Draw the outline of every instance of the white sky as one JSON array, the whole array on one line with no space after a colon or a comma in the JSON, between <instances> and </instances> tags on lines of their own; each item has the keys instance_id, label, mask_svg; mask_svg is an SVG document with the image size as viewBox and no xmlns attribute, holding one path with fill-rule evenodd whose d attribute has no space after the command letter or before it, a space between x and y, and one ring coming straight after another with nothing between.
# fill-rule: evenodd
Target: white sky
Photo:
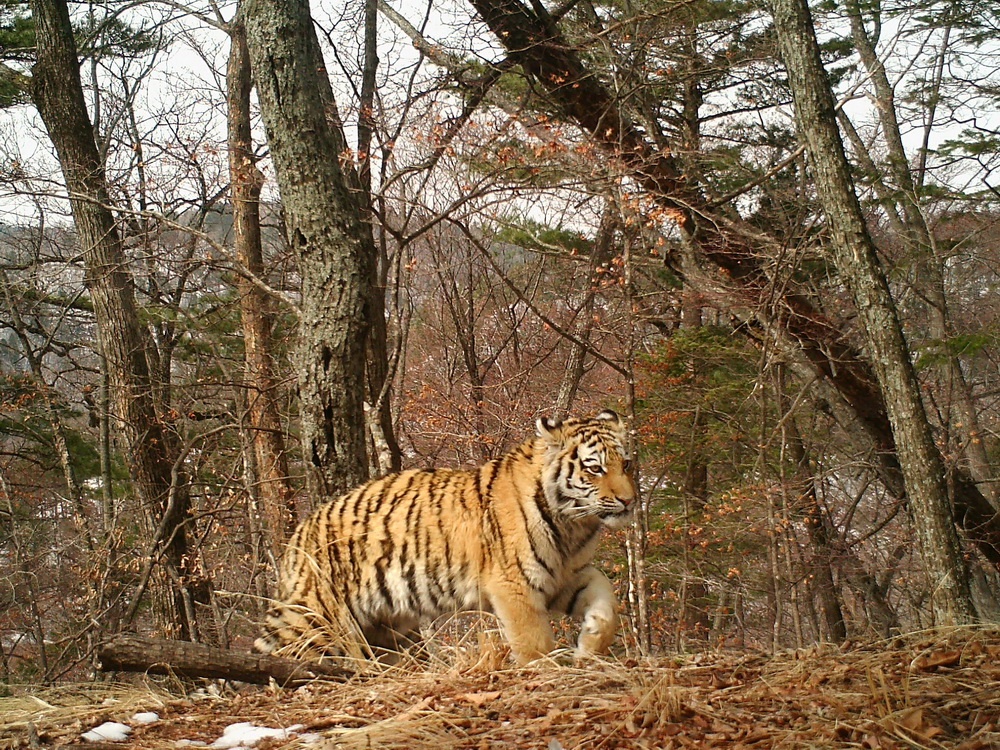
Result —
<instances>
[{"instance_id":1,"label":"white sky","mask_svg":"<svg viewBox=\"0 0 1000 750\"><path fill-rule=\"evenodd\" d=\"M168 52L160 56L142 82L142 91L136 99L140 133L154 135L159 147L147 146L146 160L162 211L181 199L196 197L190 177L177 174L195 152L208 177L225 182L224 72L229 43L225 34L192 18L173 20L163 27L175 39ZM14 191L8 179L0 179L0 223L15 224L35 221L40 205L45 207L48 222L66 221L65 206L47 197L58 192L60 178L50 144L36 113L29 105L0 111L0 177L28 172L33 179L16 181ZM485 53L492 40L486 35L469 41L470 7L465 2L435 2L429 35L445 45L448 39L461 40ZM912 63L937 43L934 35L917 35L902 39L888 22L883 31L882 51L889 53L889 75L899 78L915 75ZM406 84L405 62L414 59L411 44L384 18L379 19L386 41L381 54L385 89ZM333 3L314 3L314 13L321 27L333 31L341 60L357 59L356 47L348 41L361 35L356 18L335 22L343 17ZM114 73L124 65L131 73L150 58L134 62L110 61L103 69L99 86L108 102L102 110L107 114L121 87L114 83ZM1000 128L996 107L985 108L981 99L971 100L961 114L968 124ZM339 73L337 61L328 57L343 116L350 126L353 119L346 81ZM426 12L421 0L396 0L392 5L419 28ZM165 5L136 9L136 17L150 24L178 14ZM862 97L846 105L847 112L862 125L870 119L871 103ZM126 144L109 159L112 180L116 164L124 166L131 157ZM921 131L915 127L907 132L907 146L914 152L921 142ZM958 127L934 132L932 146L958 134ZM209 17L216 15L209 4L201 1L195 8ZM953 63L974 67L984 62L971 58ZM220 11L225 18L231 16L235 4L228 3ZM999 40L992 49L979 50L998 57ZM85 86L91 68L84 66ZM348 138L354 138L353 126L348 128ZM391 66L398 73L386 75Z\"/></svg>"}]
</instances>

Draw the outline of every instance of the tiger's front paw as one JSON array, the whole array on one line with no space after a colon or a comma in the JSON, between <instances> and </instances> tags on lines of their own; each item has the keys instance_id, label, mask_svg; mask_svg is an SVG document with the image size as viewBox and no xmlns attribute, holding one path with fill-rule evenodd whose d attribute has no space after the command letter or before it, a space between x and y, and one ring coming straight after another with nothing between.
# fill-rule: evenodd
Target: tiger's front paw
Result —
<instances>
[{"instance_id":1,"label":"tiger's front paw","mask_svg":"<svg viewBox=\"0 0 1000 750\"><path fill-rule=\"evenodd\" d=\"M618 616L613 606L595 606L587 612L582 621L581 630L578 640L578 652L582 656L606 654L614 640L618 626Z\"/></svg>"}]
</instances>

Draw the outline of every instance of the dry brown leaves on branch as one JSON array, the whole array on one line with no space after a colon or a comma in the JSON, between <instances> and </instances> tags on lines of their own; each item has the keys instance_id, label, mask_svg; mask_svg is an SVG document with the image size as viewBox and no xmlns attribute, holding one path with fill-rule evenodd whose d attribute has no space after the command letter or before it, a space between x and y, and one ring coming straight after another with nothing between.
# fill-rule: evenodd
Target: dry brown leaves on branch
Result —
<instances>
[{"instance_id":1,"label":"dry brown leaves on branch","mask_svg":"<svg viewBox=\"0 0 1000 750\"><path fill-rule=\"evenodd\" d=\"M279 729L301 724L300 734L313 733L310 747L332 750L336 748L539 748L550 750L633 748L952 748L966 750L1000 747L1000 629L964 629L941 634L924 633L875 644L838 647L828 645L776 655L714 653L641 661L597 661L573 667L550 665L492 671L466 657L449 666L429 663L343 683L316 682L294 691L245 687L226 697L173 697L162 691L107 685L78 689L18 689L19 698L0 698L0 749L83 745L79 734L106 720L125 721L139 709L158 712L159 722L135 727L129 741L115 746L130 750L173 748L193 742L212 744L229 724L242 721ZM262 750L305 745L300 739L262 742Z\"/></svg>"}]
</instances>

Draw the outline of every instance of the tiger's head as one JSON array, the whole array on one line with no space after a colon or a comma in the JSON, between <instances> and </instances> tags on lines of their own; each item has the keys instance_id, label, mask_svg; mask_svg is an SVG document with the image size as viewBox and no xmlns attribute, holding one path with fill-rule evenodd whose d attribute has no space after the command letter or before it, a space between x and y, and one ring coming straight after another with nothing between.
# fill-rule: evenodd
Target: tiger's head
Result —
<instances>
[{"instance_id":1,"label":"tiger's head","mask_svg":"<svg viewBox=\"0 0 1000 750\"><path fill-rule=\"evenodd\" d=\"M598 518L608 528L620 528L629 522L637 491L626 446L625 424L616 412L606 409L591 419L552 420L541 417L537 422L537 432L546 447L546 459L542 480L547 500L565 516L572 519Z\"/></svg>"}]
</instances>

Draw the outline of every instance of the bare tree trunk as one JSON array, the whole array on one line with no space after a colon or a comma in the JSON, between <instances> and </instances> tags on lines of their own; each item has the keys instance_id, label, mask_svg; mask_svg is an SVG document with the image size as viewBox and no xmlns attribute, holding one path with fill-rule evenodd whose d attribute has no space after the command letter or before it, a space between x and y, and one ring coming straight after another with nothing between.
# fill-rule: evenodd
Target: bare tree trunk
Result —
<instances>
[{"instance_id":1,"label":"bare tree trunk","mask_svg":"<svg viewBox=\"0 0 1000 750\"><path fill-rule=\"evenodd\" d=\"M958 358L950 348L944 345L954 334L946 297L944 272L933 235L925 217L904 145L895 103L894 89L865 27L858 0L849 0L846 5L850 19L853 40L873 85L877 113L888 152L888 174L895 185L886 185L879 170L864 149L858 153L870 164L876 192L884 205L900 204L902 216L897 218L899 238L917 261L915 277L921 281L920 295L928 302L929 324L927 334L940 345L941 363L935 367L940 384L956 395L958 411L951 428L965 437L962 448L968 459L970 472L994 507L998 507L998 498L994 483L995 479L971 395L971 391ZM944 48L949 37L946 29Z\"/></svg>"},{"instance_id":2,"label":"bare tree trunk","mask_svg":"<svg viewBox=\"0 0 1000 750\"><path fill-rule=\"evenodd\" d=\"M969 588L968 572L954 524L941 458L935 446L892 297L858 203L836 122L835 105L821 60L808 6L804 0L770 0L781 52L788 72L799 128L807 143L816 178L816 187L831 227L831 247L837 267L851 291L872 353L875 371L887 410L912 512L913 524L929 585L936 625L964 624L976 619Z\"/></svg>"},{"instance_id":3,"label":"bare tree trunk","mask_svg":"<svg viewBox=\"0 0 1000 750\"><path fill-rule=\"evenodd\" d=\"M274 555L279 556L296 523L293 493L289 478L283 428L276 398L276 384L274 376L272 330L273 319L267 294L250 280L240 276L237 281L240 297L245 360L247 417L253 446L256 481L269 544ZM263 178L256 166L251 135L250 108L251 70L242 15L239 11L230 29L231 48L227 73L228 137L231 193L234 227L234 247L237 260L253 275L262 278L264 274L260 219L260 194Z\"/></svg>"},{"instance_id":4,"label":"bare tree trunk","mask_svg":"<svg viewBox=\"0 0 1000 750\"><path fill-rule=\"evenodd\" d=\"M843 578L860 600L863 610L862 614L864 618L861 622L867 625L870 637L887 638L899 629L899 620L886 595L886 588L879 583L878 579L867 570L862 560L852 552L848 552L843 555L841 567Z\"/></svg>"},{"instance_id":5,"label":"bare tree trunk","mask_svg":"<svg viewBox=\"0 0 1000 750\"><path fill-rule=\"evenodd\" d=\"M700 403L695 408L691 423L691 437L687 451L685 473L682 490L684 498L685 526L699 522L709 498L709 462L702 441L705 419ZM687 638L703 640L708 637L712 622L710 611L711 603L709 592L701 566L694 567L697 558L690 553L695 547L694 540L685 535L684 598L680 620ZM681 327L691 332L702 328L702 308L692 289L686 289L683 297ZM697 376L700 364L695 360L691 360L687 368L690 375Z\"/></svg>"},{"instance_id":6,"label":"bare tree trunk","mask_svg":"<svg viewBox=\"0 0 1000 750\"><path fill-rule=\"evenodd\" d=\"M613 246L618 219L617 209L613 202L609 199L605 208L590 258L588 276L588 286L583 303L576 317L582 322L576 332L579 342L573 341L569 342L570 350L566 363L563 376L553 409L555 417L562 418L569 414L586 369L586 358L587 352L584 342L589 342L594 322L593 312L599 283L598 268L613 257Z\"/></svg>"},{"instance_id":7,"label":"bare tree trunk","mask_svg":"<svg viewBox=\"0 0 1000 750\"><path fill-rule=\"evenodd\" d=\"M33 551L24 549L13 503L12 490L3 471L0 467L0 496L4 502L5 510L12 522L9 540L12 548L12 563L19 568L28 589L27 607L30 619L32 632L38 651L38 664L44 682L49 678L49 665L46 647L47 640L39 606L41 599L37 590L36 575L29 567L28 560L34 556Z\"/></svg>"},{"instance_id":8,"label":"bare tree trunk","mask_svg":"<svg viewBox=\"0 0 1000 750\"><path fill-rule=\"evenodd\" d=\"M188 485L179 459L178 435L160 418L155 401L156 385L152 380L146 356L150 344L146 331L140 326L131 278L116 224L108 207L110 203L103 165L99 157L82 90L75 45L66 0L32 0L37 42L37 60L33 70L32 97L58 153L86 266L86 281L94 307L101 350L106 358L114 413L137 495L158 521L155 556L164 555L166 565L180 585L172 589L173 621L181 638L193 638L198 627L186 614L184 603L187 588L195 589L197 602L205 602L206 582L198 572L195 553L189 548L185 523L189 513Z\"/></svg>"},{"instance_id":9,"label":"bare tree trunk","mask_svg":"<svg viewBox=\"0 0 1000 750\"><path fill-rule=\"evenodd\" d=\"M74 467L65 426L59 412L55 390L45 380L42 364L44 353L36 350L32 344L22 317L10 295L10 287L6 272L0 269L7 306L14 324L13 329L21 344L22 350L43 397L52 433L53 446L62 470L67 493L75 508L75 519L82 541L82 547L89 554L84 564L88 574L84 576L91 593L87 600L87 619L93 627L87 627L86 634L88 648L101 637L101 630L109 623L96 615L103 609L105 592L99 585L100 576L96 573L104 558L110 568L112 552L109 548L105 554L94 555L98 547L90 512ZM44 666L44 644L40 642L41 653ZM31 598L35 603L35 594L33 590ZM34 582L29 579L29 584L33 586Z\"/></svg>"},{"instance_id":10,"label":"bare tree trunk","mask_svg":"<svg viewBox=\"0 0 1000 750\"><path fill-rule=\"evenodd\" d=\"M285 213L288 242L298 255L303 288L297 359L303 450L307 469L307 488L314 501L339 494L368 478L364 405L365 395L365 346L369 328L372 273L376 255L370 232L363 231L361 203L352 188L358 180L351 177L345 138L306 0L249 0L244 7L248 44L262 114Z\"/></svg>"},{"instance_id":11,"label":"bare tree trunk","mask_svg":"<svg viewBox=\"0 0 1000 750\"><path fill-rule=\"evenodd\" d=\"M367 343L367 419L373 455L369 456L371 474L383 474L401 469L402 455L396 438L392 419L387 326L385 311L389 262L384 242L376 244L372 238L372 247L377 250L376 261L372 266L372 288L369 317L370 328ZM362 230L372 237L375 215L373 203L371 152L375 130L376 75L379 61L377 51L378 42L377 31L378 16L377 0L365 0L364 59L359 107L358 132L358 173L363 214Z\"/></svg>"},{"instance_id":12,"label":"bare tree trunk","mask_svg":"<svg viewBox=\"0 0 1000 750\"><path fill-rule=\"evenodd\" d=\"M803 577L799 575L796 566L796 557L795 552L800 551L792 520L792 510L789 503L790 483L785 470L786 464L783 457L780 464L780 520L775 532L777 542L776 548L780 555L783 565L779 570L789 596L789 605L788 609L791 619L796 648L803 648L804 638L799 590ZM782 445L786 443L785 431L783 426Z\"/></svg>"},{"instance_id":13,"label":"bare tree trunk","mask_svg":"<svg viewBox=\"0 0 1000 750\"><path fill-rule=\"evenodd\" d=\"M628 597L632 627L640 654L647 655L652 652L652 624L649 607L649 582L646 570L646 563L649 540L649 515L650 493L640 491L633 523L627 528L626 545L628 565ZM626 360L626 405L629 422L633 427L630 433L628 450L634 459L633 477L637 487L641 487L641 468L635 436L636 402L635 377L636 323L634 315L629 318L630 327L628 352ZM631 243L625 243L623 257L627 309L635 311L632 296L633 288L633 257ZM613 231L611 226L607 226L608 242Z\"/></svg>"},{"instance_id":14,"label":"bare tree trunk","mask_svg":"<svg viewBox=\"0 0 1000 750\"><path fill-rule=\"evenodd\" d=\"M805 526L812 546L806 565L811 573L826 635L833 642L842 642L848 637L842 604L834 576L834 561L836 557L829 521L821 505L816 492L816 481L810 469L809 456L794 417L790 412L791 406L785 386L784 367L779 365L779 371L776 377L782 429L782 446L795 468L794 489L796 496L795 507Z\"/></svg>"},{"instance_id":15,"label":"bare tree trunk","mask_svg":"<svg viewBox=\"0 0 1000 750\"><path fill-rule=\"evenodd\" d=\"M625 545L628 574L626 597L631 627L639 655L649 655L652 651L652 624L649 607L649 580L646 567L649 531L649 494L641 493L635 512L635 518L626 531Z\"/></svg>"},{"instance_id":16,"label":"bare tree trunk","mask_svg":"<svg viewBox=\"0 0 1000 750\"><path fill-rule=\"evenodd\" d=\"M781 644L781 634L784 622L784 602L783 597L779 547L779 534L777 520L775 512L775 501L773 493L767 492L766 499L767 534L768 554L767 561L768 576L767 595L768 607L771 620L770 647L772 652L778 651Z\"/></svg>"},{"instance_id":17,"label":"bare tree trunk","mask_svg":"<svg viewBox=\"0 0 1000 750\"><path fill-rule=\"evenodd\" d=\"M13 331L20 343L23 354L37 383L38 389L43 395L45 406L52 432L53 445L62 470L67 491L76 511L81 530L84 537L84 546L89 552L93 552L96 539L93 533L89 512L84 501L83 492L76 475L69 449L65 427L59 413L54 391L45 380L42 364L44 351L40 352L35 349L28 334L28 330L10 293L11 287L5 270L0 269L0 280L3 284L3 294L13 325Z\"/></svg>"},{"instance_id":18,"label":"bare tree trunk","mask_svg":"<svg viewBox=\"0 0 1000 750\"><path fill-rule=\"evenodd\" d=\"M833 573L836 556L829 522L816 494L813 478L804 476L800 467L800 481L809 483L801 489L800 501L805 504L804 512L807 529L812 546L808 567L812 573L816 596L817 596L827 637L834 642L841 642L847 639L847 628L840 594Z\"/></svg>"}]
</instances>

